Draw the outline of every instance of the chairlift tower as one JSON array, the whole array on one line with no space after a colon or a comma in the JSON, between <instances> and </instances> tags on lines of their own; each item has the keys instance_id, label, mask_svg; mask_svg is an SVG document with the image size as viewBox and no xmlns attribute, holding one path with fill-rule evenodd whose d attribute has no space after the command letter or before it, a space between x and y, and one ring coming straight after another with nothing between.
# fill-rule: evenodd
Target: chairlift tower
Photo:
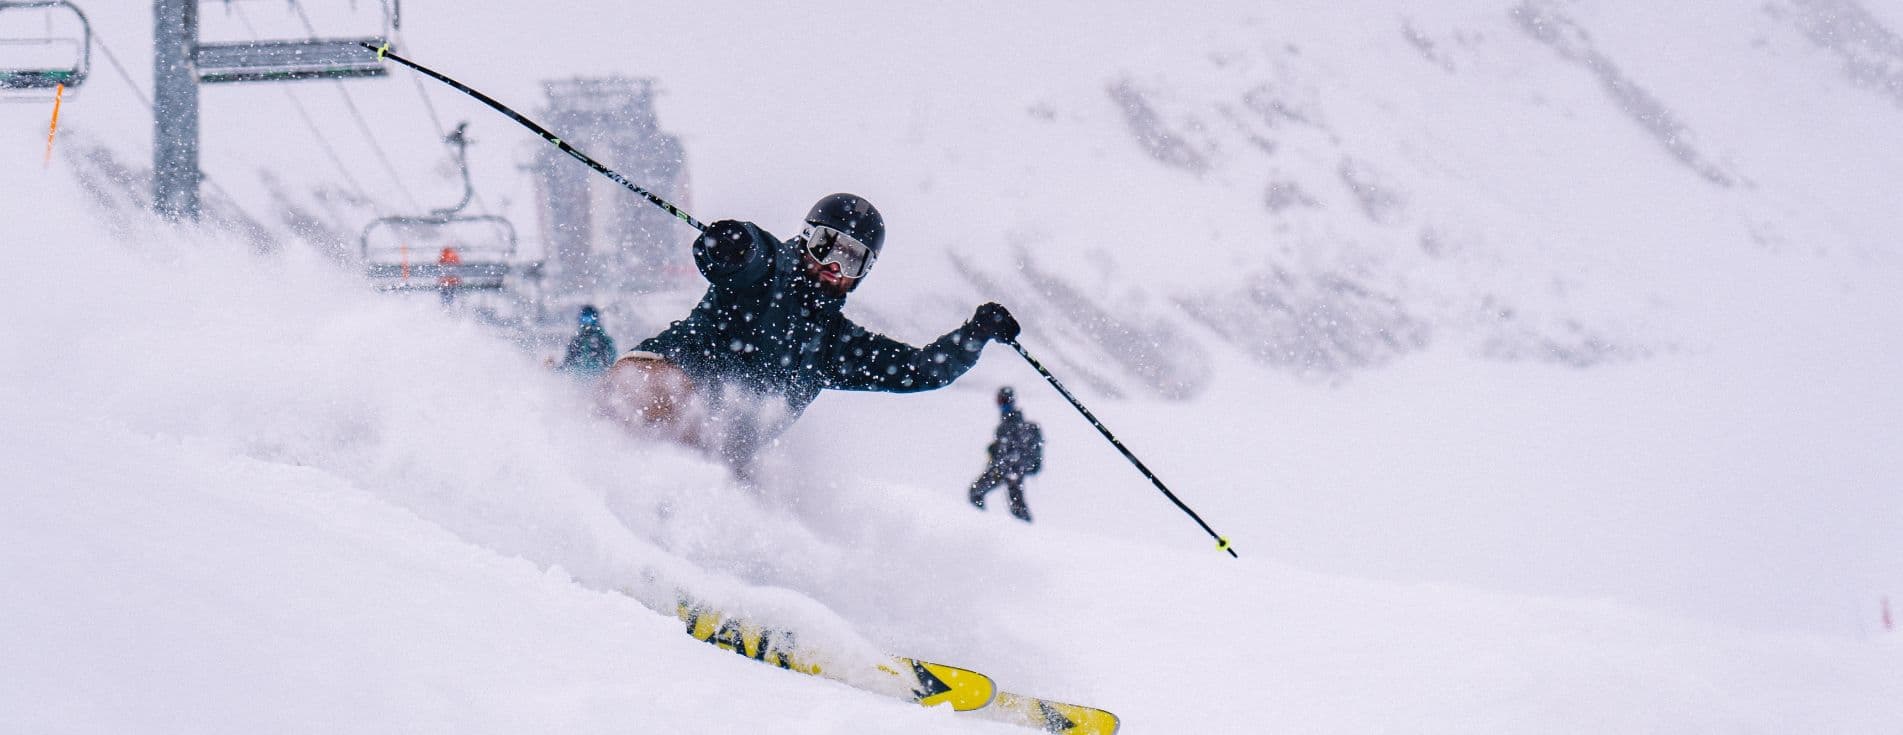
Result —
<instances>
[{"instance_id":1,"label":"chairlift tower","mask_svg":"<svg viewBox=\"0 0 1903 735\"><path fill-rule=\"evenodd\" d=\"M696 276L678 232L678 220L591 173L554 148L542 148L530 166L542 203L542 237L551 293L558 296L578 296L606 290L655 291ZM679 206L691 208L683 149L678 138L661 131L653 105L654 90L652 80L614 76L546 81L547 106L540 114L551 130L562 131L563 138Z\"/></svg>"},{"instance_id":2,"label":"chairlift tower","mask_svg":"<svg viewBox=\"0 0 1903 735\"><path fill-rule=\"evenodd\" d=\"M197 82L193 75L191 55L197 39L197 0L156 0L154 21L154 151L153 182L155 210L166 219L197 220L200 208L199 187L198 125L199 107Z\"/></svg>"},{"instance_id":3,"label":"chairlift tower","mask_svg":"<svg viewBox=\"0 0 1903 735\"><path fill-rule=\"evenodd\" d=\"M199 43L198 0L154 0L154 208L167 219L196 220L199 214L199 114L198 85L208 83L267 82L307 79L335 79L380 76L386 72L376 53L359 45L381 46L400 23L400 0L378 0L384 14L382 35L328 39L313 38L247 41L234 43ZM299 0L286 0L294 7Z\"/></svg>"}]
</instances>

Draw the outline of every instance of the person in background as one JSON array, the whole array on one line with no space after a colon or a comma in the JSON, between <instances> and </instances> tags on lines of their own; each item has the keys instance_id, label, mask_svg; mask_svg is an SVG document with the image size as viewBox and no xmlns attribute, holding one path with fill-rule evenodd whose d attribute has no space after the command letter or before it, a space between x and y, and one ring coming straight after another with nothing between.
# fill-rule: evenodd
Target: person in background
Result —
<instances>
[{"instance_id":1,"label":"person in background","mask_svg":"<svg viewBox=\"0 0 1903 735\"><path fill-rule=\"evenodd\" d=\"M583 305L579 311L577 332L567 345L563 359L557 368L578 377L596 377L604 373L615 360L616 352L612 338L607 335L600 323L599 309L592 305Z\"/></svg>"},{"instance_id":2,"label":"person in background","mask_svg":"<svg viewBox=\"0 0 1903 735\"><path fill-rule=\"evenodd\" d=\"M998 389L996 403L1000 411L1000 421L994 432L994 440L987 446L988 464L984 471L968 490L969 501L980 510L986 509L986 496L1000 484L1006 485L1010 514L1027 523L1033 522L1023 494L1023 484L1027 476L1040 472L1043 456L1043 442L1040 426L1026 419L1016 404L1014 390L1008 386Z\"/></svg>"},{"instance_id":3,"label":"person in background","mask_svg":"<svg viewBox=\"0 0 1903 735\"><path fill-rule=\"evenodd\" d=\"M446 246L439 253L438 264L441 272L438 278L438 286L442 303L447 306L454 301L456 294L462 283L459 273L462 261L460 255L454 247Z\"/></svg>"}]
</instances>

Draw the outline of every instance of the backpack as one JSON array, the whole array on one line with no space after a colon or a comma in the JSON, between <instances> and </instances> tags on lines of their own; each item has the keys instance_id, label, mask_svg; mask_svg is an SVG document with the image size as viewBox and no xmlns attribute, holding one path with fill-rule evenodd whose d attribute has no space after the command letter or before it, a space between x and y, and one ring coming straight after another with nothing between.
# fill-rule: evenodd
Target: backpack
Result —
<instances>
[{"instance_id":1,"label":"backpack","mask_svg":"<svg viewBox=\"0 0 1903 735\"><path fill-rule=\"evenodd\" d=\"M1022 456L1024 461L1023 474L1035 474L1041 471L1043 456L1043 440L1040 427L1035 422L1025 421L1023 425L1022 448Z\"/></svg>"}]
</instances>

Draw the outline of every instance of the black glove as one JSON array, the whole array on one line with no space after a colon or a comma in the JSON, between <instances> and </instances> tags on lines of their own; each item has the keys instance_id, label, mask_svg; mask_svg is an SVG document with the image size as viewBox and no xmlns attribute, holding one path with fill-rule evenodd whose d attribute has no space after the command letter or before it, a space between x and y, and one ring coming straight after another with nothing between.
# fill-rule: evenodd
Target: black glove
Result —
<instances>
[{"instance_id":1,"label":"black glove","mask_svg":"<svg viewBox=\"0 0 1903 735\"><path fill-rule=\"evenodd\" d=\"M975 339L983 340L1014 341L1021 331L1019 324L1006 308L994 302L980 305L967 323L968 334Z\"/></svg>"},{"instance_id":2,"label":"black glove","mask_svg":"<svg viewBox=\"0 0 1903 735\"><path fill-rule=\"evenodd\" d=\"M750 256L754 245L754 238L749 223L735 220L720 220L709 224L694 244L695 256L697 260L703 259L724 266L738 266L744 264Z\"/></svg>"}]
</instances>

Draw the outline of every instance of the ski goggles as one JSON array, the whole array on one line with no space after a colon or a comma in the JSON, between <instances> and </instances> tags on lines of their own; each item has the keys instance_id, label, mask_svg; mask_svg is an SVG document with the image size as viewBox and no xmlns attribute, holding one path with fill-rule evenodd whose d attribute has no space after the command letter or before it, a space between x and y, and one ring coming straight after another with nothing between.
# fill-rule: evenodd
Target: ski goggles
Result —
<instances>
[{"instance_id":1,"label":"ski goggles","mask_svg":"<svg viewBox=\"0 0 1903 735\"><path fill-rule=\"evenodd\" d=\"M821 265L838 264L842 276L853 278L861 278L868 272L877 255L867 246L851 236L830 227L819 225L809 225L802 233L803 246L808 255Z\"/></svg>"}]
</instances>

